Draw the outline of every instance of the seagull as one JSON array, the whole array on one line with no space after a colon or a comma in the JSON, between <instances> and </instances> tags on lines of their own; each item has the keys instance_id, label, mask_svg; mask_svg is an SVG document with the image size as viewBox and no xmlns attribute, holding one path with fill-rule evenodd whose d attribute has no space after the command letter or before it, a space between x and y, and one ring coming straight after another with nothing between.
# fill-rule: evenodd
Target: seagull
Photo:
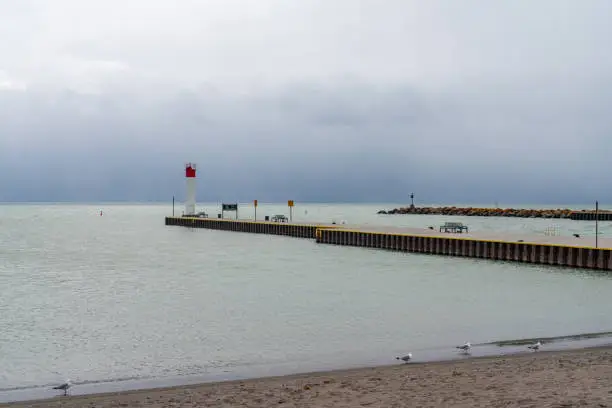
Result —
<instances>
[{"instance_id":1,"label":"seagull","mask_svg":"<svg viewBox=\"0 0 612 408\"><path fill-rule=\"evenodd\" d=\"M53 387L53 389L62 390L64 391L64 396L66 396L68 392L69 388L71 388L72 384L70 379L67 379L66 382L58 386Z\"/></svg>"},{"instance_id":2,"label":"seagull","mask_svg":"<svg viewBox=\"0 0 612 408\"><path fill-rule=\"evenodd\" d=\"M528 348L533 350L535 351L539 350L539 349L541 346L542 345L540 341L538 341L538 342L532 345L528 346Z\"/></svg>"},{"instance_id":3,"label":"seagull","mask_svg":"<svg viewBox=\"0 0 612 408\"><path fill-rule=\"evenodd\" d=\"M408 363L412 358L412 353L408 353L408 354L402 357L396 357L397 360L400 360L406 362L404 363Z\"/></svg>"},{"instance_id":4,"label":"seagull","mask_svg":"<svg viewBox=\"0 0 612 408\"><path fill-rule=\"evenodd\" d=\"M470 342L466 342L464 345L460 346L456 346L456 348L461 350L467 353L469 352L471 348L471 344Z\"/></svg>"}]
</instances>

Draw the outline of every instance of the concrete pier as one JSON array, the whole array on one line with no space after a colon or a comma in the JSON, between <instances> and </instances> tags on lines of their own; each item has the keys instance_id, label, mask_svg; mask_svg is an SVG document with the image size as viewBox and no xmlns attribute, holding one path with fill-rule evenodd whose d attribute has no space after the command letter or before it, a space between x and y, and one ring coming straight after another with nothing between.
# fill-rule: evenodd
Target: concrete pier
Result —
<instances>
[{"instance_id":1,"label":"concrete pier","mask_svg":"<svg viewBox=\"0 0 612 408\"><path fill-rule=\"evenodd\" d=\"M571 237L484 233L441 233L434 230L413 228L336 225L328 224L305 224L257 221L183 217L166 217L165 225L239 232L265 234L314 239L317 243L382 249L406 252L497 260L572 267L589 269L612 270L612 238L600 238L595 249L595 237Z\"/></svg>"},{"instance_id":2,"label":"concrete pier","mask_svg":"<svg viewBox=\"0 0 612 408\"><path fill-rule=\"evenodd\" d=\"M255 221L243 220L234 220L214 218L180 217L166 217L165 221L165 225L172 226L180 226L194 228L201 228L228 231L263 234L274 235L280 235L299 238L307 238L314 239L318 228L325 227L332 228L332 224L305 224L278 222Z\"/></svg>"},{"instance_id":3,"label":"concrete pier","mask_svg":"<svg viewBox=\"0 0 612 408\"><path fill-rule=\"evenodd\" d=\"M599 248L594 248L594 238L579 238L538 236L524 237L488 234L436 234L417 229L400 228L327 229L321 227L317 232L316 243L384 249L398 251L475 258L574 267L578 268L612 270L612 243L610 239L599 239Z\"/></svg>"},{"instance_id":4,"label":"concrete pier","mask_svg":"<svg viewBox=\"0 0 612 408\"><path fill-rule=\"evenodd\" d=\"M612 212L603 210L596 213L595 211L575 211L571 212L569 218L573 220L595 221L596 219L600 221L612 221Z\"/></svg>"}]
</instances>

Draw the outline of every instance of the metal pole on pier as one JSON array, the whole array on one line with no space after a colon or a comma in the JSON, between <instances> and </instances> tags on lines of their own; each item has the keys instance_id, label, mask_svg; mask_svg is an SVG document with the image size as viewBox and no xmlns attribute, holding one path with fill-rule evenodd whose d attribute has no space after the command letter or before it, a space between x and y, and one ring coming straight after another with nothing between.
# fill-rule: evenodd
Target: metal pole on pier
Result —
<instances>
[{"instance_id":1,"label":"metal pole on pier","mask_svg":"<svg viewBox=\"0 0 612 408\"><path fill-rule=\"evenodd\" d=\"M595 233L596 231L595 243L597 249L598 247L598 226L599 214L598 201L596 201L595 206L596 229Z\"/></svg>"},{"instance_id":2,"label":"metal pole on pier","mask_svg":"<svg viewBox=\"0 0 612 408\"><path fill-rule=\"evenodd\" d=\"M172 203L172 215L174 218L175 214L175 198L173 194Z\"/></svg>"}]
</instances>

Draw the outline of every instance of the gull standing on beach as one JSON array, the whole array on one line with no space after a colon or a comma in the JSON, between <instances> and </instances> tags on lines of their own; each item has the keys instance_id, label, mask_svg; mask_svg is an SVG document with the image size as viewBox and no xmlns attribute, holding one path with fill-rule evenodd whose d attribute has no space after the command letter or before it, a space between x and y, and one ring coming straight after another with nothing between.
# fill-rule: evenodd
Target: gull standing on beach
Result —
<instances>
[{"instance_id":1,"label":"gull standing on beach","mask_svg":"<svg viewBox=\"0 0 612 408\"><path fill-rule=\"evenodd\" d=\"M64 396L66 396L68 392L69 389L71 388L72 384L70 379L67 379L66 382L58 386L53 387L53 389L62 390L64 391Z\"/></svg>"},{"instance_id":2,"label":"gull standing on beach","mask_svg":"<svg viewBox=\"0 0 612 408\"><path fill-rule=\"evenodd\" d=\"M412 353L408 353L408 354L402 357L396 357L397 360L400 360L406 362L404 363L408 363L412 358Z\"/></svg>"},{"instance_id":3,"label":"gull standing on beach","mask_svg":"<svg viewBox=\"0 0 612 408\"><path fill-rule=\"evenodd\" d=\"M532 345L529 345L528 348L534 350L534 351L538 351L542 345L540 341L538 341L538 342Z\"/></svg>"},{"instance_id":4,"label":"gull standing on beach","mask_svg":"<svg viewBox=\"0 0 612 408\"><path fill-rule=\"evenodd\" d=\"M456 346L456 348L464 352L465 353L469 353L469 352L471 349L471 344L470 342L466 342L464 345L460 346Z\"/></svg>"}]
</instances>

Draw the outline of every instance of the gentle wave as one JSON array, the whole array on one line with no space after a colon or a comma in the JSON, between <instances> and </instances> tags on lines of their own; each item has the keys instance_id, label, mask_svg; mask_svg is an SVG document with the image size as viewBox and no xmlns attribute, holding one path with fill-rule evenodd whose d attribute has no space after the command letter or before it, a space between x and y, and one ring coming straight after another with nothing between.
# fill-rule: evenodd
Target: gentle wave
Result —
<instances>
[{"instance_id":1,"label":"gentle wave","mask_svg":"<svg viewBox=\"0 0 612 408\"><path fill-rule=\"evenodd\" d=\"M528 338L517 339L498 341L487 343L483 343L483 345L496 345L501 347L508 346L513 346L531 344L540 341L543 343L552 343L565 340L579 341L582 340L600 338L610 337L612 342L612 331L585 333L569 335L548 337Z\"/></svg>"}]
</instances>

